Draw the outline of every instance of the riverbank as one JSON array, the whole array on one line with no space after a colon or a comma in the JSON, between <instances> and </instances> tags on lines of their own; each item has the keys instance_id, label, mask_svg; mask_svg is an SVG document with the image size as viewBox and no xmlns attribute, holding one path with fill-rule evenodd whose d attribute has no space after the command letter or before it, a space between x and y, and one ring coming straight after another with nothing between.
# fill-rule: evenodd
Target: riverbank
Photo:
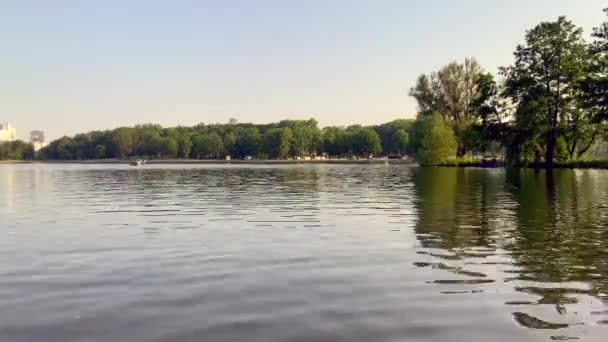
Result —
<instances>
[{"instance_id":1,"label":"riverbank","mask_svg":"<svg viewBox=\"0 0 608 342\"><path fill-rule=\"evenodd\" d=\"M27 164L32 162L33 161L25 160L0 160L0 164Z\"/></svg>"},{"instance_id":2,"label":"riverbank","mask_svg":"<svg viewBox=\"0 0 608 342\"><path fill-rule=\"evenodd\" d=\"M301 164L358 164L362 165L385 164L387 163L394 164L417 165L415 161L409 160L368 159L352 160L341 159L327 160L230 160L194 160L172 159L159 159L157 160L146 160L146 165L242 165L278 165ZM512 165L499 161L488 161L454 160L436 165L433 167L483 168L518 168L545 169L546 167L544 163L537 164L533 163L522 165ZM131 164L134 160L108 159L102 159L98 160L53 160L41 161L35 160L31 161L17 160L0 160L0 165L5 164L108 164L122 165ZM556 169L608 169L608 160L590 160L586 161L555 162L553 166Z\"/></svg>"},{"instance_id":3,"label":"riverbank","mask_svg":"<svg viewBox=\"0 0 608 342\"><path fill-rule=\"evenodd\" d=\"M328 160L264 160L260 159L244 160L196 160L174 159L154 159L152 160L146 160L146 165L179 165L218 164L239 164L260 165L307 164L384 164L388 162L391 164L416 164L410 160L367 159L353 160L340 159ZM134 160L110 159L101 159L99 160L56 160L34 161L0 161L3 164L76 164L130 164Z\"/></svg>"},{"instance_id":4,"label":"riverbank","mask_svg":"<svg viewBox=\"0 0 608 342\"><path fill-rule=\"evenodd\" d=\"M465 161L459 160L452 161L446 162L436 165L440 167L465 167L488 168L502 168L509 167L539 169L546 169L546 163L533 163L517 165L513 165L507 164L501 161L491 160L474 161L466 160ZM608 169L608 160L579 160L577 161L573 161L561 162L557 161L553 163L553 169Z\"/></svg>"}]
</instances>

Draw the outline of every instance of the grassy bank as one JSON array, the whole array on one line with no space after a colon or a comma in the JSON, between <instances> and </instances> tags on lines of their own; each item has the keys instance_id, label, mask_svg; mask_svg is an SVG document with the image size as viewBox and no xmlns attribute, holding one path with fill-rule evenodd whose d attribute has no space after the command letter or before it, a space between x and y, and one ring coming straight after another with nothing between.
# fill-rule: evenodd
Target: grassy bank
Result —
<instances>
[{"instance_id":1,"label":"grassy bank","mask_svg":"<svg viewBox=\"0 0 608 342\"><path fill-rule=\"evenodd\" d=\"M449 167L475 167L490 168L505 167L506 165L501 161L493 159L494 160L483 160L471 158L455 158L440 163L436 166Z\"/></svg>"},{"instance_id":2,"label":"grassy bank","mask_svg":"<svg viewBox=\"0 0 608 342\"><path fill-rule=\"evenodd\" d=\"M466 158L462 158L460 159L454 159L440 163L435 166L446 167L468 167L491 168L511 167L544 169L547 166L543 163L531 163L515 165L507 164L499 160L482 160ZM575 160L562 162L558 161L554 162L553 167L557 169L608 169L608 159L597 159L595 160Z\"/></svg>"}]
</instances>

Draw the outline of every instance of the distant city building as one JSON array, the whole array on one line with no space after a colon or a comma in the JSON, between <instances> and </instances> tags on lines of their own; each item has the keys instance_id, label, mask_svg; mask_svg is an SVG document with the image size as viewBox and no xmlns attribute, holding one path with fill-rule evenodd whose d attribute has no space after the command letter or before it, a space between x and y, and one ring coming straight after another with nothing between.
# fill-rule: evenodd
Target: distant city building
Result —
<instances>
[{"instance_id":1,"label":"distant city building","mask_svg":"<svg viewBox=\"0 0 608 342\"><path fill-rule=\"evenodd\" d=\"M46 146L45 135L44 137L44 132L39 130L34 130L30 132L30 142L34 147L35 151L37 151Z\"/></svg>"},{"instance_id":2,"label":"distant city building","mask_svg":"<svg viewBox=\"0 0 608 342\"><path fill-rule=\"evenodd\" d=\"M34 130L30 132L30 141L31 143L38 142L43 142L45 141L44 136L44 132L39 130Z\"/></svg>"},{"instance_id":3,"label":"distant city building","mask_svg":"<svg viewBox=\"0 0 608 342\"><path fill-rule=\"evenodd\" d=\"M16 130L14 126L8 123L4 123L4 124L0 123L0 142L13 141L17 140L16 139Z\"/></svg>"}]
</instances>

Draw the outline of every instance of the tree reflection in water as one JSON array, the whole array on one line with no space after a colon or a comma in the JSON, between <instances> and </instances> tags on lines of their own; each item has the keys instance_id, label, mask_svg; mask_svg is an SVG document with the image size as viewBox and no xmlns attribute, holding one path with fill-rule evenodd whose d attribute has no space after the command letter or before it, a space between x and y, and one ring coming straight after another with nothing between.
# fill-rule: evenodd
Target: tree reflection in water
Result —
<instances>
[{"instance_id":1,"label":"tree reflection in water","mask_svg":"<svg viewBox=\"0 0 608 342\"><path fill-rule=\"evenodd\" d=\"M417 199L418 220L416 231L420 246L417 254L437 261L422 261L414 264L419 267L430 267L438 270L437 277L445 277L445 272L450 272L460 280L433 279L432 283L472 286L479 292L480 280L495 280L499 292L514 292L538 298L534 300L510 300L505 304L518 306L513 318L517 323L528 328L543 329L564 329L568 324L552 323L524 312L526 307L535 308L535 313L550 312L536 310L540 307L549 310L574 325L580 317L569 317L570 313L588 310L589 298L597 305L608 304L608 210L608 177L601 171L583 170L556 170L552 172L514 169L498 170L452 168L419 168L413 173ZM458 291L444 291L451 293L472 293L459 287Z\"/></svg>"}]
</instances>

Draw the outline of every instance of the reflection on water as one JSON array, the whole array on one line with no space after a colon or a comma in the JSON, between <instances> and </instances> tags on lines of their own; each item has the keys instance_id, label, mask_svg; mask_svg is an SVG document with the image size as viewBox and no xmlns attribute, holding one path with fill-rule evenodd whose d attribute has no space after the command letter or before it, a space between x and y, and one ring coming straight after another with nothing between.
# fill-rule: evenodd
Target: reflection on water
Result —
<instances>
[{"instance_id":1,"label":"reflection on water","mask_svg":"<svg viewBox=\"0 0 608 342\"><path fill-rule=\"evenodd\" d=\"M608 172L559 170L549 174L531 171L436 168L416 168L403 165L165 166L139 168L85 165L0 165L0 313L0 340L19 341L404 341L537 340L604 340L608 323Z\"/></svg>"},{"instance_id":2,"label":"reflection on water","mask_svg":"<svg viewBox=\"0 0 608 342\"><path fill-rule=\"evenodd\" d=\"M561 170L550 173L518 170L436 169L417 169L414 178L417 191L418 222L416 228L421 247L418 254L428 256L415 264L419 267L431 267L458 275L464 275L467 279L447 279L433 282L443 284L480 284L487 274L501 285L497 290L507 306L512 306L514 320L523 327L533 329L560 329L574 336L551 336L557 339L573 338L578 336L593 337L589 332L602 323L594 316L594 308L602 308L608 303L608 216L605 209L608 198L608 173L601 171L585 171Z\"/></svg>"}]
</instances>

